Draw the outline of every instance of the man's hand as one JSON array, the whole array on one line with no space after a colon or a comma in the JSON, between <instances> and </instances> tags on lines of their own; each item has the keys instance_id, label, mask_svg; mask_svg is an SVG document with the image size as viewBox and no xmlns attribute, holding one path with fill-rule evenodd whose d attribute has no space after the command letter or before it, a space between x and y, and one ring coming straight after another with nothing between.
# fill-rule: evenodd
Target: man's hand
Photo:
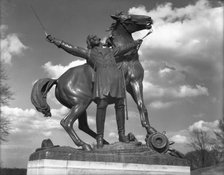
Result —
<instances>
[{"instance_id":1,"label":"man's hand","mask_svg":"<svg viewBox=\"0 0 224 175\"><path fill-rule=\"evenodd\" d=\"M47 41L51 43L54 43L54 37L50 36L52 35L47 35L46 38Z\"/></svg>"},{"instance_id":2,"label":"man's hand","mask_svg":"<svg viewBox=\"0 0 224 175\"><path fill-rule=\"evenodd\" d=\"M137 45L137 51L139 49L143 41L142 39L139 39L135 41Z\"/></svg>"},{"instance_id":3,"label":"man's hand","mask_svg":"<svg viewBox=\"0 0 224 175\"><path fill-rule=\"evenodd\" d=\"M139 39L135 41L140 45L142 44L143 40L142 39Z\"/></svg>"}]
</instances>

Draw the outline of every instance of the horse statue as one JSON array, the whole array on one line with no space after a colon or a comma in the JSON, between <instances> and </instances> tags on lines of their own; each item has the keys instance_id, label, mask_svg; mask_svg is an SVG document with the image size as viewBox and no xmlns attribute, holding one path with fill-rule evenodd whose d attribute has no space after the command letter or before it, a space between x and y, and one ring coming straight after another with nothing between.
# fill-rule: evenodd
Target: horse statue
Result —
<instances>
[{"instance_id":1,"label":"horse statue","mask_svg":"<svg viewBox=\"0 0 224 175\"><path fill-rule=\"evenodd\" d=\"M36 109L47 117L51 116L50 108L46 100L47 94L53 85L56 85L55 91L55 95L58 101L65 106L70 109L69 113L62 119L60 123L69 135L75 144L84 150L91 151L91 146L80 139L73 128L74 122L78 119L78 128L96 139L96 133L89 128L87 121L87 115L86 110L92 101L93 102L92 96L94 71L89 64L86 64L71 68L68 70L57 79L44 78L37 81L33 86L31 96L31 100ZM131 51L123 56L122 61L118 63L123 70L127 91L132 97L137 105L140 115L141 124L146 129L148 137L157 131L150 126L147 109L146 109L143 98L143 84L142 84L144 73L143 67L139 61L139 56L137 51ZM111 36L106 40L106 45L109 47L115 47L125 45L134 41L131 33L145 29L151 29L153 22L150 16L136 15L124 15L123 12L110 17L116 21L110 27ZM103 144L109 144L105 139ZM161 137L159 141L161 143Z\"/></svg>"}]
</instances>

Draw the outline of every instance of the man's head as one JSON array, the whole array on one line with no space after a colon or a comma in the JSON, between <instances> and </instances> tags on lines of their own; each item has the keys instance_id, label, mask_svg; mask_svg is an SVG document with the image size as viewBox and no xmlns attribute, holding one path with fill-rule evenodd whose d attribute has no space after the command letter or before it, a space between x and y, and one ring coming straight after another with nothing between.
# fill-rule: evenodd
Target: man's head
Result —
<instances>
[{"instance_id":1,"label":"man's head","mask_svg":"<svg viewBox=\"0 0 224 175\"><path fill-rule=\"evenodd\" d=\"M98 46L101 44L101 39L96 35L88 35L86 40L87 46L88 49L92 49L93 47Z\"/></svg>"}]
</instances>

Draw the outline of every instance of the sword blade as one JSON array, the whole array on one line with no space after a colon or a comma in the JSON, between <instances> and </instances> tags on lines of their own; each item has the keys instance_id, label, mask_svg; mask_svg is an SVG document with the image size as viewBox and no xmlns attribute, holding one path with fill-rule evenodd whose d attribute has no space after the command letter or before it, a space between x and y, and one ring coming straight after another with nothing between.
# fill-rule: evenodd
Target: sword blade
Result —
<instances>
[{"instance_id":1,"label":"sword blade","mask_svg":"<svg viewBox=\"0 0 224 175\"><path fill-rule=\"evenodd\" d=\"M48 36L48 32L47 34L46 29L45 27L41 21L35 10L30 3L30 7L35 17L39 23L41 27L44 32L45 36Z\"/></svg>"}]
</instances>

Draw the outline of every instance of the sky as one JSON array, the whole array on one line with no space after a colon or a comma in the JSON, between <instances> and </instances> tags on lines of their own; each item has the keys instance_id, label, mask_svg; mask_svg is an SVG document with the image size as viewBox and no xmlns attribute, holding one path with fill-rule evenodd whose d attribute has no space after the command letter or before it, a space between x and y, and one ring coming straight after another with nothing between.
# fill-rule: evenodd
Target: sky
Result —
<instances>
[{"instance_id":1,"label":"sky","mask_svg":"<svg viewBox=\"0 0 224 175\"><path fill-rule=\"evenodd\" d=\"M95 34L102 38L109 36L107 30L113 21L110 15L122 11L128 14L148 15L154 20L153 33L145 38L139 50L140 60L145 72L144 81L144 99L149 115L150 123L160 132L165 131L168 138L175 142L174 148L184 153L192 149L187 145L190 141L189 133L196 128L211 132L217 129L218 120L222 118L223 102L223 2L216 0L212 1L204 0L187 0L183 1L175 0L166 1L162 0L74 0L51 0L1 0L1 58L4 63L8 78L7 82L14 94L14 99L6 106L1 106L2 113L10 120L11 126L10 134L6 142L1 142L1 166L9 167L25 168L30 155L40 146L43 139L50 138L55 145L76 147L68 135L60 125L60 121L69 111L57 101L54 95L54 88L48 93L48 101L52 110L52 117L47 119L32 106L30 99L31 90L34 82L41 78L57 78L70 67L84 64L85 60L68 54L46 41L43 30L31 11L30 3L35 10L49 34L77 46L86 48L86 35ZM144 143L146 132L141 125L138 110L132 98L128 94L128 101L129 119L126 123L126 133L133 132L138 139ZM105 138L111 143L116 142L118 137L114 109L114 105L108 106L105 128ZM96 106L93 102L87 110L89 126L96 131L95 120ZM78 129L76 123L74 127L80 137L85 141L91 144L97 143L91 138ZM141 31L133 34L134 39L142 38L148 31Z\"/></svg>"}]
</instances>

